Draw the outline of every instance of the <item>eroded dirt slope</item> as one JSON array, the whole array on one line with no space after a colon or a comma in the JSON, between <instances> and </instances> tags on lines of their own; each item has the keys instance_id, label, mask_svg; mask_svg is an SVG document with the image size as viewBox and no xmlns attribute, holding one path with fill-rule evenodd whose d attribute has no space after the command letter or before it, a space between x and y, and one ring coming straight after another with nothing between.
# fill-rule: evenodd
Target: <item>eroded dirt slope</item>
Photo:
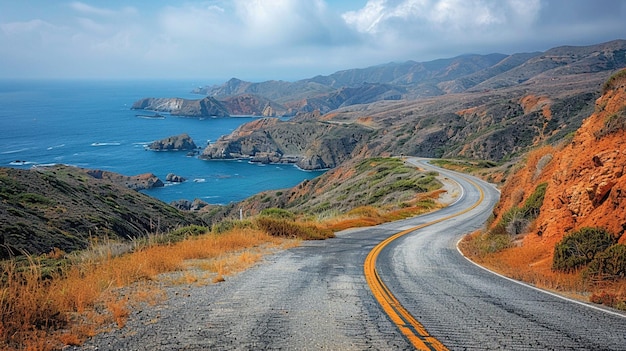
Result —
<instances>
[{"instance_id":1,"label":"eroded dirt slope","mask_svg":"<svg viewBox=\"0 0 626 351\"><path fill-rule=\"evenodd\" d=\"M570 140L564 140L560 147L547 146L530 153L525 164L519 166L519 170L512 175L502 189L502 199L495 211L497 217L495 223L510 209L523 203L539 184L547 183L544 201L537 219L524 240L523 245L537 248L538 253L532 265L549 267L555 243L559 242L566 234L584 227L603 227L621 239L619 243L626 243L626 188L625 168L626 164L626 70L622 70L611 77L603 87L603 94L596 102L595 112L588 117Z\"/></svg>"}]
</instances>

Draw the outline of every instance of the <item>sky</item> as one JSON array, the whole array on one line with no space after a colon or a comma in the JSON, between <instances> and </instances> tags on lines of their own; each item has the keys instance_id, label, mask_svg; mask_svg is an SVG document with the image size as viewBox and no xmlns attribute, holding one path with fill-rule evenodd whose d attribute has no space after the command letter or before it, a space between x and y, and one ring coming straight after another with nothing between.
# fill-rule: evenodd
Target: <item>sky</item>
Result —
<instances>
[{"instance_id":1,"label":"sky","mask_svg":"<svg viewBox=\"0 0 626 351\"><path fill-rule=\"evenodd\" d=\"M543 51L561 45L590 45L617 39L626 39L626 1L618 0L222 0L202 1L146 0L142 1L102 0L65 1L61 0L0 0L0 78L57 79L201 79L213 81L224 81L233 77L249 81L276 80L295 80L330 74L340 70L411 60L421 62L467 54L512 53Z\"/></svg>"}]
</instances>

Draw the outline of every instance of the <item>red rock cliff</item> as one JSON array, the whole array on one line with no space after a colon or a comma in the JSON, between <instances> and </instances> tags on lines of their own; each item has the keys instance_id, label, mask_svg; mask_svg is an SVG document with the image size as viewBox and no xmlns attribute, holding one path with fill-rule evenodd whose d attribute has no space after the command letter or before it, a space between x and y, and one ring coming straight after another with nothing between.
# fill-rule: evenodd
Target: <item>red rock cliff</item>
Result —
<instances>
[{"instance_id":1,"label":"red rock cliff","mask_svg":"<svg viewBox=\"0 0 626 351\"><path fill-rule=\"evenodd\" d=\"M547 263L555 244L561 240L565 234L583 227L591 226L605 228L620 238L620 243L626 243L626 188L626 70L622 70L611 77L604 86L603 94L596 102L596 111L586 120L570 141L559 147L544 147L529 154L526 164L512 175L502 190L502 200L494 212L499 218L506 210L523 202L533 191L537 185L544 182L548 184L541 212L532 228L530 234L525 237L523 245L536 247L545 252L538 260L543 259Z\"/></svg>"}]
</instances>

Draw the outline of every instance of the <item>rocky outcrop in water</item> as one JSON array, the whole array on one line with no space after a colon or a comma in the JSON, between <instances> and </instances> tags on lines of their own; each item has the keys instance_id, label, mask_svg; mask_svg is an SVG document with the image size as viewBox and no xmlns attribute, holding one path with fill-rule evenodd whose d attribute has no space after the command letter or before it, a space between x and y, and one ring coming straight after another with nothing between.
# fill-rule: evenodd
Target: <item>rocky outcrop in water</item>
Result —
<instances>
[{"instance_id":1,"label":"rocky outcrop in water","mask_svg":"<svg viewBox=\"0 0 626 351\"><path fill-rule=\"evenodd\" d=\"M94 178L107 180L134 190L141 190L160 187L164 187L164 183L155 175L151 173L147 173L133 176L127 176L112 172L100 170L84 170L87 174Z\"/></svg>"},{"instance_id":2,"label":"rocky outcrop in water","mask_svg":"<svg viewBox=\"0 0 626 351\"><path fill-rule=\"evenodd\" d=\"M184 151L195 150L197 147L192 138L188 134L184 133L179 135L173 136L160 140L152 142L148 147L150 150L159 151Z\"/></svg>"},{"instance_id":3,"label":"rocky outcrop in water","mask_svg":"<svg viewBox=\"0 0 626 351\"><path fill-rule=\"evenodd\" d=\"M206 98L195 100L176 98L144 98L137 101L132 105L131 109L138 110L146 110L162 112L167 112L173 115L189 117L229 117L229 112L221 102L211 97L204 97Z\"/></svg>"},{"instance_id":4,"label":"rocky outcrop in water","mask_svg":"<svg viewBox=\"0 0 626 351\"><path fill-rule=\"evenodd\" d=\"M168 173L166 177L166 181L176 183L181 183L186 181L186 178L183 177L175 174L173 173Z\"/></svg>"},{"instance_id":5,"label":"rocky outcrop in water","mask_svg":"<svg viewBox=\"0 0 626 351\"><path fill-rule=\"evenodd\" d=\"M196 199L192 201L186 200L182 199L184 200L179 200L171 202L170 205L180 210L189 211L198 211L208 206L209 206L209 204L199 199Z\"/></svg>"}]
</instances>

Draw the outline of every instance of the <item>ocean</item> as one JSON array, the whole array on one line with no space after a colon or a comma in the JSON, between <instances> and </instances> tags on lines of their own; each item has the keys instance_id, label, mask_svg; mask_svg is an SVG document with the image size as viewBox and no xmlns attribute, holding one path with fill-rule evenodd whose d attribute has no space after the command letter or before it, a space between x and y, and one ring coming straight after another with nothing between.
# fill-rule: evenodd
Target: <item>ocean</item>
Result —
<instances>
[{"instance_id":1,"label":"ocean","mask_svg":"<svg viewBox=\"0 0 626 351\"><path fill-rule=\"evenodd\" d=\"M302 181L321 175L321 171L309 172L290 165L268 165L252 164L244 160L209 161L187 156L187 152L158 152L146 150L146 145L152 141L187 132L197 145L202 147L257 117L208 118L204 119L177 117L165 114L166 119L153 119L137 117L142 111L129 110L135 100L145 97L177 97L197 99L203 96L191 94L192 89L206 83L183 81L64 81L0 80L0 167L28 168L56 164L65 164L84 168L105 170L127 175L153 173L165 182L166 174L173 173L188 179L183 183L167 183L165 187L142 191L167 203L180 199L193 200L197 198L212 204L225 204L241 200L262 191L292 187Z\"/></svg>"}]
</instances>

